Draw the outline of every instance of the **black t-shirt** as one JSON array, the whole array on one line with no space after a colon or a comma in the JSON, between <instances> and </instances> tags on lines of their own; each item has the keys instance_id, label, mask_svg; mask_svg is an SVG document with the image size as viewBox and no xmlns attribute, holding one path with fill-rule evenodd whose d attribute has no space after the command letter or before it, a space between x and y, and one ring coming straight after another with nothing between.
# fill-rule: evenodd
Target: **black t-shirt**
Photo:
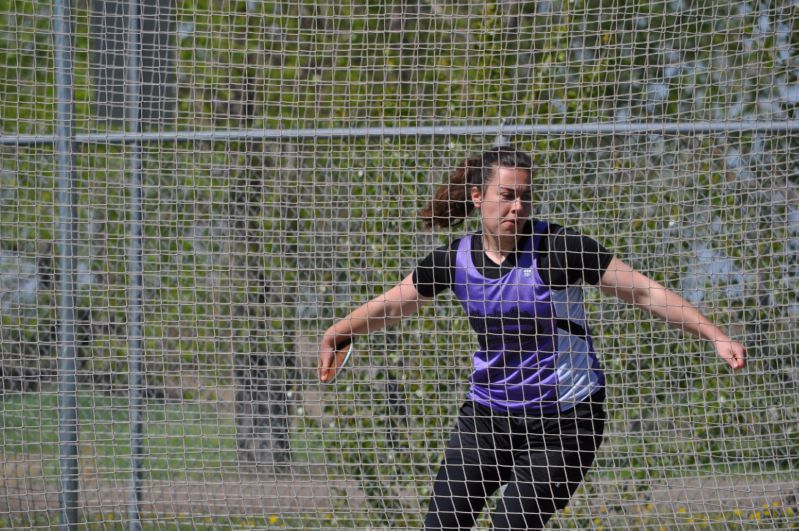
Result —
<instances>
[{"instance_id":1,"label":"black t-shirt","mask_svg":"<svg viewBox=\"0 0 799 531\"><path fill-rule=\"evenodd\" d=\"M548 235L540 240L538 269L543 281L556 290L581 281L592 285L597 284L607 268L614 255L594 239L555 224L549 224ZM451 244L440 247L432 252L419 263L413 275L414 284L420 295L430 298L452 287L457 250L461 239L455 239ZM482 237L478 234L472 238L472 258L473 262L482 275L488 278L500 278L516 266L518 251L512 253L506 257L502 264L496 264L485 255L482 243ZM528 221L517 244L517 248L523 248L526 243L526 239L532 237L533 221Z\"/></svg>"}]
</instances>

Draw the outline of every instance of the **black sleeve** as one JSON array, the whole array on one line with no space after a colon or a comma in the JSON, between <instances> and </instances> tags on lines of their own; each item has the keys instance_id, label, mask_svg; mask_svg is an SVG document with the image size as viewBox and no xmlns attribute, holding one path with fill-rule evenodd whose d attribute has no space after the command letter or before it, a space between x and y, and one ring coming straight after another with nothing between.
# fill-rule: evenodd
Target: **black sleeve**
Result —
<instances>
[{"instance_id":1,"label":"black sleeve","mask_svg":"<svg viewBox=\"0 0 799 531\"><path fill-rule=\"evenodd\" d=\"M550 265L562 269L565 273L567 284L573 284L582 281L588 284L596 285L615 255L594 239L567 228L558 228L550 237L549 245L550 257Z\"/></svg>"},{"instance_id":2,"label":"black sleeve","mask_svg":"<svg viewBox=\"0 0 799 531\"><path fill-rule=\"evenodd\" d=\"M431 298L444 291L451 288L453 280L453 269L455 262L453 253L457 252L458 239L448 246L443 246L436 249L421 261L413 273L413 278L414 284L419 294L425 297Z\"/></svg>"}]
</instances>

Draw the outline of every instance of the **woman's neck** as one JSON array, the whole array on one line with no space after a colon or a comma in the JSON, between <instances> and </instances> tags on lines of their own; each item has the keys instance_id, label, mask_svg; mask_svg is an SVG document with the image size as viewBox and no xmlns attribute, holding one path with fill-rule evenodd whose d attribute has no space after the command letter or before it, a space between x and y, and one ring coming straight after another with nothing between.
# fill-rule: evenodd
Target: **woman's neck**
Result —
<instances>
[{"instance_id":1,"label":"woman's neck","mask_svg":"<svg viewBox=\"0 0 799 531\"><path fill-rule=\"evenodd\" d=\"M507 256L516 251L518 236L514 235L506 236L496 236L483 233L482 238L483 249L485 254L493 261L498 264L504 262Z\"/></svg>"}]
</instances>

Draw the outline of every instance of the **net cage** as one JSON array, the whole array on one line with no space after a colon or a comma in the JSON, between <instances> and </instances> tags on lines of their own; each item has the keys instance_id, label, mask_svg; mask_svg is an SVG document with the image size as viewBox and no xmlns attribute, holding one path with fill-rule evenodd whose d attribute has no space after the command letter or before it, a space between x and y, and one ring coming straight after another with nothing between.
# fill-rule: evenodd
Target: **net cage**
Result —
<instances>
[{"instance_id":1,"label":"net cage","mask_svg":"<svg viewBox=\"0 0 799 531\"><path fill-rule=\"evenodd\" d=\"M562 529L794 529L799 518L799 179L798 175L799 5L796 1L712 0L440 0L134 1L0 0L0 453L0 528L25 528L304 529L421 528L446 443L466 394L477 340L451 290L395 326L355 339L352 361L331 385L319 383L316 370L322 333L338 319L401 281L431 251L481 227L476 216L463 227L429 231L417 216L439 185L467 156L509 143L534 159L532 214L595 239L619 258L678 294L747 348L748 366L734 373L716 355L713 343L668 326L641 310L586 285L586 314L607 382L607 419L603 444L578 491L547 525ZM490 496L475 525L489 526L502 489Z\"/></svg>"}]
</instances>

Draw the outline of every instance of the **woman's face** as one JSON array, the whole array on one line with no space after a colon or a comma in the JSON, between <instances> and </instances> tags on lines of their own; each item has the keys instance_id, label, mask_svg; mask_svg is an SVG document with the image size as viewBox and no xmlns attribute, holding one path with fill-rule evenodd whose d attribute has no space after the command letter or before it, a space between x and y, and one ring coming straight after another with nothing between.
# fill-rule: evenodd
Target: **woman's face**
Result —
<instances>
[{"instance_id":1,"label":"woman's face","mask_svg":"<svg viewBox=\"0 0 799 531\"><path fill-rule=\"evenodd\" d=\"M509 167L498 167L493 172L491 179L484 185L483 190L477 187L471 188L471 199L474 204L481 212L483 232L488 235L500 237L505 236L515 236L521 233L522 228L532 214L532 195L531 176L529 170Z\"/></svg>"}]
</instances>

